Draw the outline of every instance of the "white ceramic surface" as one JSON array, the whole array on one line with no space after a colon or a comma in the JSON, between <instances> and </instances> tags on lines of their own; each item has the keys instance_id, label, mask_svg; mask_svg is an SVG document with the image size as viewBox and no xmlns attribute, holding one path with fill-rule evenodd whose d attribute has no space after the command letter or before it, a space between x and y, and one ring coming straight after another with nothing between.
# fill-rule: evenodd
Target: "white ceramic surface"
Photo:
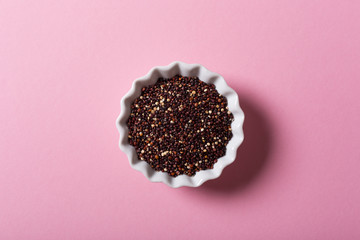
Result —
<instances>
[{"instance_id":1,"label":"white ceramic surface","mask_svg":"<svg viewBox=\"0 0 360 240\"><path fill-rule=\"evenodd\" d=\"M121 100L121 113L117 119L116 124L120 134L120 139L119 144L120 148L127 156L132 167L141 172L152 182L162 182L173 188L184 186L195 187L199 186L208 180L216 178L220 176L224 168L230 164L235 160L237 149L243 141L244 137L243 131L244 113L240 107L237 93L227 85L223 77L216 73L210 71L201 65L197 64L188 64L178 61L166 66L158 66L151 69L148 74L134 81L130 90ZM126 123L130 113L130 106L135 99L140 96L141 88L154 84L159 77L168 78L172 77L177 74L185 76L198 76L200 80L210 84L214 84L218 92L227 98L229 110L234 114L234 120L231 125L233 136L227 146L225 156L219 158L213 169L198 171L195 176L191 176L181 175L174 178L165 173L155 171L144 161L138 160L136 152L133 146L128 143L128 129Z\"/></svg>"}]
</instances>

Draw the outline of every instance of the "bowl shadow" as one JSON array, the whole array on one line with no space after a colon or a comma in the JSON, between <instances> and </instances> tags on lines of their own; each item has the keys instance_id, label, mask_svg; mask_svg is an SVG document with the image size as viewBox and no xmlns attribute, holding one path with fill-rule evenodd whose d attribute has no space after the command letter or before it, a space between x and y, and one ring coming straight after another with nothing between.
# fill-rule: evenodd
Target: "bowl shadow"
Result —
<instances>
[{"instance_id":1,"label":"bowl shadow","mask_svg":"<svg viewBox=\"0 0 360 240\"><path fill-rule=\"evenodd\" d=\"M270 123L264 114L256 104L242 94L239 94L239 102L245 114L244 129L244 141L237 151L237 155L236 160L232 164L225 168L223 172L219 178L205 183L201 188L201 191L212 192L212 191L226 193L232 193L241 191L250 186L264 169L268 162L270 152L272 143L272 136Z\"/></svg>"}]
</instances>

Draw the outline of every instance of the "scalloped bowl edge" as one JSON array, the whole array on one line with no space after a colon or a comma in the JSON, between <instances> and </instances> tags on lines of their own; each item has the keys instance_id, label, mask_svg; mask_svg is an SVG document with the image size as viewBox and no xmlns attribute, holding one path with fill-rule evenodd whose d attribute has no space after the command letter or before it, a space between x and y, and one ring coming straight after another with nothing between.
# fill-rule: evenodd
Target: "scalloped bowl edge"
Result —
<instances>
[{"instance_id":1,"label":"scalloped bowl edge","mask_svg":"<svg viewBox=\"0 0 360 240\"><path fill-rule=\"evenodd\" d=\"M162 182L171 187L176 188L184 186L193 187L197 187L209 180L217 178L220 176L224 168L234 162L236 158L236 153L238 148L244 140L243 125L245 116L240 106L237 93L230 87L227 84L222 76L207 69L199 64L189 64L177 61L165 66L158 66L151 69L148 74L135 80L130 89L121 100L121 111L116 121L116 125L120 135L119 144L120 149L126 154L131 166L135 169L143 173L146 178L152 182ZM197 172L195 176L180 175L174 178L163 172L158 172L154 170L144 161L138 160L136 152L133 146L128 143L128 130L126 122L130 114L130 104L141 94L141 88L155 83L159 77L170 78L177 74L185 76L197 76L203 81L209 84L214 84L218 92L227 98L229 110L234 114L234 120L231 125L233 136L226 147L226 153L223 157L219 158L213 169L204 170Z\"/></svg>"}]
</instances>

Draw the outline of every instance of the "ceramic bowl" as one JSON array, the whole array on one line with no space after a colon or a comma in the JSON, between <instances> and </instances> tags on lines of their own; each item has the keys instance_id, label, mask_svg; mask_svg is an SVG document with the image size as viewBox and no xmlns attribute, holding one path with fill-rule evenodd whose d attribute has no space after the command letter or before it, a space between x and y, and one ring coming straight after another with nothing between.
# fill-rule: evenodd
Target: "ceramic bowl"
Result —
<instances>
[{"instance_id":1,"label":"ceramic bowl","mask_svg":"<svg viewBox=\"0 0 360 240\"><path fill-rule=\"evenodd\" d=\"M127 156L130 163L131 167L141 172L146 178L152 182L161 182L171 187L175 188L184 186L193 187L197 187L209 180L217 178L220 176L224 168L234 162L237 150L243 141L244 137L243 131L244 113L240 107L237 93L233 89L228 86L223 77L216 73L210 71L199 64L189 64L177 61L172 63L167 66L158 66L151 69L148 74L135 80L127 94L121 100L121 112L116 121L117 128L120 134L120 139L119 144L120 148ZM231 125L233 136L226 148L226 153L223 157L219 158L213 169L203 170L197 172L195 176L180 175L174 178L163 172L158 172L154 170L144 161L138 159L135 149L128 142L128 128L126 123L130 113L130 106L135 99L140 96L142 88L153 84L157 81L159 77L168 78L172 77L177 74L185 76L197 76L201 80L209 84L214 84L218 92L227 98L229 110L233 113L234 119Z\"/></svg>"}]
</instances>

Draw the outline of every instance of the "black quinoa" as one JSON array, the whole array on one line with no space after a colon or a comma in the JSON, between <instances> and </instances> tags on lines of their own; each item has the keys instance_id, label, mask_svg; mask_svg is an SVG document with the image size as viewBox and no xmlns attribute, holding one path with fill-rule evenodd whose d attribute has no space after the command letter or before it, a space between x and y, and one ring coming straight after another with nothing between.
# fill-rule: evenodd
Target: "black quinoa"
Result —
<instances>
[{"instance_id":1,"label":"black quinoa","mask_svg":"<svg viewBox=\"0 0 360 240\"><path fill-rule=\"evenodd\" d=\"M131 112L127 124L129 131L128 139L130 144L135 147L139 159L147 162L154 170L159 171L166 172L173 177L184 174L191 176L195 175L197 171L208 169L212 169L219 158L225 155L227 144L232 137L231 123L234 118L232 113L228 110L227 103L227 99L218 92L213 84L208 84L202 81L197 77L189 77L178 75L168 79L160 78L155 84L147 87L142 88L141 95L135 100L131 106Z\"/></svg>"}]
</instances>

